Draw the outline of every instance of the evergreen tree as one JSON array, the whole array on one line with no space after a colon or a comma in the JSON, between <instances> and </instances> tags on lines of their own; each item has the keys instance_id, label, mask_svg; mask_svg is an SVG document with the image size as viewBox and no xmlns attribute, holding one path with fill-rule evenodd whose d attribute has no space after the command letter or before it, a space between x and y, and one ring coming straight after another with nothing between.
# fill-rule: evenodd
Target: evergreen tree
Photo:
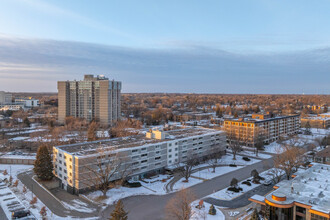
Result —
<instances>
[{"instance_id":1,"label":"evergreen tree","mask_svg":"<svg viewBox=\"0 0 330 220\"><path fill-rule=\"evenodd\" d=\"M26 116L23 121L23 123L24 123L26 127L30 127L30 122L28 118Z\"/></svg>"},{"instance_id":2,"label":"evergreen tree","mask_svg":"<svg viewBox=\"0 0 330 220\"><path fill-rule=\"evenodd\" d=\"M311 133L311 126L308 120L305 126L305 133L306 135L310 135Z\"/></svg>"},{"instance_id":3,"label":"evergreen tree","mask_svg":"<svg viewBox=\"0 0 330 220\"><path fill-rule=\"evenodd\" d=\"M251 216L250 220L259 220L260 219L259 216L257 209L255 207L254 211Z\"/></svg>"},{"instance_id":4,"label":"evergreen tree","mask_svg":"<svg viewBox=\"0 0 330 220\"><path fill-rule=\"evenodd\" d=\"M209 213L211 215L216 215L216 210L213 204L210 206Z\"/></svg>"},{"instance_id":5,"label":"evergreen tree","mask_svg":"<svg viewBox=\"0 0 330 220\"><path fill-rule=\"evenodd\" d=\"M34 169L33 169L38 178L42 180L51 180L53 177L53 168L52 159L47 147L48 146L42 145L38 148L36 159L36 160L34 163Z\"/></svg>"},{"instance_id":6,"label":"evergreen tree","mask_svg":"<svg viewBox=\"0 0 330 220\"><path fill-rule=\"evenodd\" d=\"M129 213L125 211L123 205L123 204L120 199L116 204L115 208L111 214L111 216L109 220L126 220L128 219L127 214Z\"/></svg>"}]
</instances>

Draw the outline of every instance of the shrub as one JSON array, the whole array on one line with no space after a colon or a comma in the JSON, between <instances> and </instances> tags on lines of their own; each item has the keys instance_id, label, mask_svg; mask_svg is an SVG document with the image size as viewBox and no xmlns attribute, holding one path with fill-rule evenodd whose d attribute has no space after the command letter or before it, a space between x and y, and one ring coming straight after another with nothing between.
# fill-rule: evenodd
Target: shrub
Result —
<instances>
[{"instance_id":1,"label":"shrub","mask_svg":"<svg viewBox=\"0 0 330 220\"><path fill-rule=\"evenodd\" d=\"M237 167L237 165L235 164L229 164L230 167Z\"/></svg>"},{"instance_id":2,"label":"shrub","mask_svg":"<svg viewBox=\"0 0 330 220\"><path fill-rule=\"evenodd\" d=\"M251 183L249 181L245 181L241 183L249 186L251 186Z\"/></svg>"},{"instance_id":3,"label":"shrub","mask_svg":"<svg viewBox=\"0 0 330 220\"><path fill-rule=\"evenodd\" d=\"M6 169L3 171L3 175L8 175L8 173Z\"/></svg>"},{"instance_id":4,"label":"shrub","mask_svg":"<svg viewBox=\"0 0 330 220\"><path fill-rule=\"evenodd\" d=\"M17 180L13 183L13 187L17 187L19 183L19 180Z\"/></svg>"},{"instance_id":5,"label":"shrub","mask_svg":"<svg viewBox=\"0 0 330 220\"><path fill-rule=\"evenodd\" d=\"M40 211L40 215L43 217L47 216L47 211L45 206L43 206Z\"/></svg>"},{"instance_id":6,"label":"shrub","mask_svg":"<svg viewBox=\"0 0 330 220\"><path fill-rule=\"evenodd\" d=\"M37 203L37 197L33 197L33 198L30 202L31 205L33 205Z\"/></svg>"},{"instance_id":7,"label":"shrub","mask_svg":"<svg viewBox=\"0 0 330 220\"><path fill-rule=\"evenodd\" d=\"M23 186L22 192L25 194L27 191L27 190L25 186Z\"/></svg>"},{"instance_id":8,"label":"shrub","mask_svg":"<svg viewBox=\"0 0 330 220\"><path fill-rule=\"evenodd\" d=\"M216 210L213 204L210 206L209 213L211 215L216 215Z\"/></svg>"},{"instance_id":9,"label":"shrub","mask_svg":"<svg viewBox=\"0 0 330 220\"><path fill-rule=\"evenodd\" d=\"M230 183L230 186L233 187L237 187L238 181L236 178L233 178Z\"/></svg>"},{"instance_id":10,"label":"shrub","mask_svg":"<svg viewBox=\"0 0 330 220\"><path fill-rule=\"evenodd\" d=\"M238 193L239 192L243 190L243 189L239 187L235 188L237 187L230 187L226 190Z\"/></svg>"}]
</instances>

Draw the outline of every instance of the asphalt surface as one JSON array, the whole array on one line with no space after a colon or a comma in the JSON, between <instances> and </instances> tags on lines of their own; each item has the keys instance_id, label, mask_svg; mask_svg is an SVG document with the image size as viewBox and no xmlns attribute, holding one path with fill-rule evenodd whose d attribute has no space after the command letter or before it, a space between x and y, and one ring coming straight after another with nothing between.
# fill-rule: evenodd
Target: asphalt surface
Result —
<instances>
[{"instance_id":1,"label":"asphalt surface","mask_svg":"<svg viewBox=\"0 0 330 220\"><path fill-rule=\"evenodd\" d=\"M129 211L128 218L134 220L161 220L165 219L165 208L168 201L176 194L174 193L164 195L144 195L128 197L123 199L125 209ZM68 207L64 207L61 202L58 201L40 186L32 179L33 173L30 171L19 174L18 177L31 191L33 185L33 191L42 202L55 214L62 217L71 216L79 218L88 217L98 217L101 219L107 219L114 208L114 206L108 206L102 211L97 210L92 213L84 213L69 209ZM194 193L197 200L222 189L228 187L232 178L236 178L240 181L250 177L250 174L253 169L257 169L260 173L272 167L273 163L272 157L236 170L190 187L190 188ZM62 200L69 203L73 199L80 199L82 198L72 195L66 197L67 193L61 193L61 191L56 192L52 191L54 194Z\"/></svg>"},{"instance_id":2,"label":"asphalt surface","mask_svg":"<svg viewBox=\"0 0 330 220\"><path fill-rule=\"evenodd\" d=\"M230 208L234 209L242 207L247 205L250 203L251 203L248 199L252 196L257 194L263 196L269 192L273 189L274 184L268 185L270 186L265 186L261 184L261 185L253 189L234 199L230 200L221 200L208 197L204 199L204 201L217 206Z\"/></svg>"},{"instance_id":3,"label":"asphalt surface","mask_svg":"<svg viewBox=\"0 0 330 220\"><path fill-rule=\"evenodd\" d=\"M124 204L125 209L130 211L128 215L129 219L140 220L161 220L165 219L165 207L167 203L176 193L171 194L158 196L156 195L138 196L128 197L122 200ZM256 170L260 173L270 168L268 167L273 165L273 159L269 158L256 163L223 175L190 187L190 189L195 193L197 200L215 192L228 187L232 178L236 178L240 181L250 177L250 174L253 169L258 169ZM102 216L110 216L111 211L114 209L114 206L109 206L103 211ZM269 166L265 166L266 163Z\"/></svg>"},{"instance_id":4,"label":"asphalt surface","mask_svg":"<svg viewBox=\"0 0 330 220\"><path fill-rule=\"evenodd\" d=\"M91 213L81 212L70 209L70 207L66 207L60 202L56 199L48 192L46 191L38 184L32 179L33 175L33 171L29 171L18 174L18 179L30 190L52 211L56 215L62 217L73 216L71 217L81 218L94 217L98 216L99 210L95 208L95 205L89 203L89 207L94 208L97 210L95 213ZM52 190L52 194L54 194L61 199L59 200L69 203L74 199L81 200L81 198L77 196L68 193L64 193L63 194L64 190L59 189L57 190ZM85 203L87 201L82 201Z\"/></svg>"}]
</instances>

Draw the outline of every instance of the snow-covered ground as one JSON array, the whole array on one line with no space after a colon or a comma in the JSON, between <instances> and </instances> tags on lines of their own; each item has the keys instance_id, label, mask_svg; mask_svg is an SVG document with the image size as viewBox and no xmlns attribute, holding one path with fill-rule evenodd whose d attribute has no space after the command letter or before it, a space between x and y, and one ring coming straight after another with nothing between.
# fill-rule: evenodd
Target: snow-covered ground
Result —
<instances>
[{"instance_id":1,"label":"snow-covered ground","mask_svg":"<svg viewBox=\"0 0 330 220\"><path fill-rule=\"evenodd\" d=\"M114 188L108 191L104 199L101 191L96 191L86 194L85 196L90 199L102 203L109 204L113 204L118 200L126 197L138 195L163 195L167 193L165 187L167 183L171 180L171 177L167 175L159 175L158 177L150 179L144 179L145 182L140 181L143 187L134 188L122 187ZM241 156L237 156L237 160L233 160L231 155L225 155L221 160L220 164L232 164L243 165L236 167L230 167L226 166L222 167L217 167L215 174L211 168L196 172L192 174L193 177L189 178L189 182L187 183L182 182L183 179L180 180L174 185L173 190L179 190L183 188L189 187L199 183L203 182L203 180L198 178L211 179L216 177L243 167L260 161L261 160L252 159L248 162L241 159ZM201 164L193 169L209 166L209 164ZM196 176L197 178L192 178Z\"/></svg>"},{"instance_id":2,"label":"snow-covered ground","mask_svg":"<svg viewBox=\"0 0 330 220\"><path fill-rule=\"evenodd\" d=\"M258 186L260 186L260 184L256 184L252 183L252 177L248 178L238 183L238 186L242 188L243 190L237 193L236 192L228 191L227 188L221 190L212 194L211 194L206 197L211 197L216 199L225 200L231 200L237 197L242 195L248 191L257 187ZM272 170L270 169L271 170L267 170L259 174L260 176L265 178L265 180L261 180L261 184L272 180L272 176L267 174ZM250 179L251 186L245 185L247 184L242 184L242 182L246 181L249 179ZM228 180L228 184L229 184L231 180Z\"/></svg>"},{"instance_id":3,"label":"snow-covered ground","mask_svg":"<svg viewBox=\"0 0 330 220\"><path fill-rule=\"evenodd\" d=\"M236 160L233 160L233 156L231 155L226 155L221 158L221 161L218 163L224 165L235 164L239 166L235 167L228 167L230 166L217 167L215 173L211 172L214 170L211 168L206 169L193 173L191 178L189 178L189 182L183 182L184 178L180 179L174 186L173 189L176 190L180 190L180 189L189 187L202 182L216 177L233 171L241 168L245 166L253 164L259 162L260 160L255 159L251 158L250 157L251 161L246 161L242 160L242 156L236 155ZM208 164L205 166L209 166Z\"/></svg>"},{"instance_id":4,"label":"snow-covered ground","mask_svg":"<svg viewBox=\"0 0 330 220\"><path fill-rule=\"evenodd\" d=\"M10 203L14 203L18 202L20 207L31 211L31 212L37 219L41 219L42 218L39 212L43 206L46 206L39 200L36 201L38 202L34 205L34 209L32 206L31 208L30 202L32 198L32 192L30 191L26 188L26 192L24 194L23 191L23 186L24 186L19 180L18 186L16 187L12 187L14 186L8 187L4 182L0 183L5 187L0 190L0 194L9 193L13 193L7 196L1 197L2 200L1 203L2 208L9 219L11 219L11 211L13 211L13 209L8 209L8 204ZM33 165L7 165L1 164L0 166L1 174L0 172L0 177L2 180L7 179L9 180L10 176L10 174L13 178L13 184L17 179L17 175L22 172L32 169ZM6 197L13 198L15 198L10 200L4 201ZM7 170L8 174L4 176L3 171ZM48 215L48 217L50 213L49 210L47 210Z\"/></svg>"},{"instance_id":5,"label":"snow-covered ground","mask_svg":"<svg viewBox=\"0 0 330 220\"><path fill-rule=\"evenodd\" d=\"M142 185L142 187L132 188L124 187L120 187L114 188L108 191L105 199L104 197L103 199L103 195L101 191L96 191L89 193L88 192L85 196L89 199L102 203L108 204L112 204L119 200L130 196L139 195L162 195L166 194L166 190L165 188L166 184L170 181L171 177L167 175L158 175L158 177L150 179L144 179L145 182L139 181Z\"/></svg>"},{"instance_id":6,"label":"snow-covered ground","mask_svg":"<svg viewBox=\"0 0 330 220\"><path fill-rule=\"evenodd\" d=\"M204 202L204 207L200 209L199 209L195 207L199 204L199 200L197 200L192 203L191 202L192 212L192 218L191 216L190 220L225 220L225 216L224 215L217 207L218 206L214 206L216 210L216 215L212 215L208 214L211 204Z\"/></svg>"},{"instance_id":7,"label":"snow-covered ground","mask_svg":"<svg viewBox=\"0 0 330 220\"><path fill-rule=\"evenodd\" d=\"M254 152L245 150L246 151L239 152L239 154L248 156L252 156L256 157L256 154ZM263 159L267 159L272 157L272 155L260 153L262 152L260 151L259 150L257 158L258 157Z\"/></svg>"}]
</instances>

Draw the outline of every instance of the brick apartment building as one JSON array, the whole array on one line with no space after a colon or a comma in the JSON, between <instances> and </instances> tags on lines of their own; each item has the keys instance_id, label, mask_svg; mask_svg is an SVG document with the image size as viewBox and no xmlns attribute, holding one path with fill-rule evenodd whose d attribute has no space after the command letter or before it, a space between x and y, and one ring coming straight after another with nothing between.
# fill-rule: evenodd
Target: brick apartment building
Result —
<instances>
[{"instance_id":1,"label":"brick apartment building","mask_svg":"<svg viewBox=\"0 0 330 220\"><path fill-rule=\"evenodd\" d=\"M277 140L284 135L292 135L298 133L300 126L300 115L279 116L273 117L269 114L252 114L252 117L247 118L231 119L226 119L224 122L224 127L226 132L228 136L232 136L239 140L242 145L251 146L251 147L255 146L256 141L258 135L262 135L264 143L270 143Z\"/></svg>"}]
</instances>

